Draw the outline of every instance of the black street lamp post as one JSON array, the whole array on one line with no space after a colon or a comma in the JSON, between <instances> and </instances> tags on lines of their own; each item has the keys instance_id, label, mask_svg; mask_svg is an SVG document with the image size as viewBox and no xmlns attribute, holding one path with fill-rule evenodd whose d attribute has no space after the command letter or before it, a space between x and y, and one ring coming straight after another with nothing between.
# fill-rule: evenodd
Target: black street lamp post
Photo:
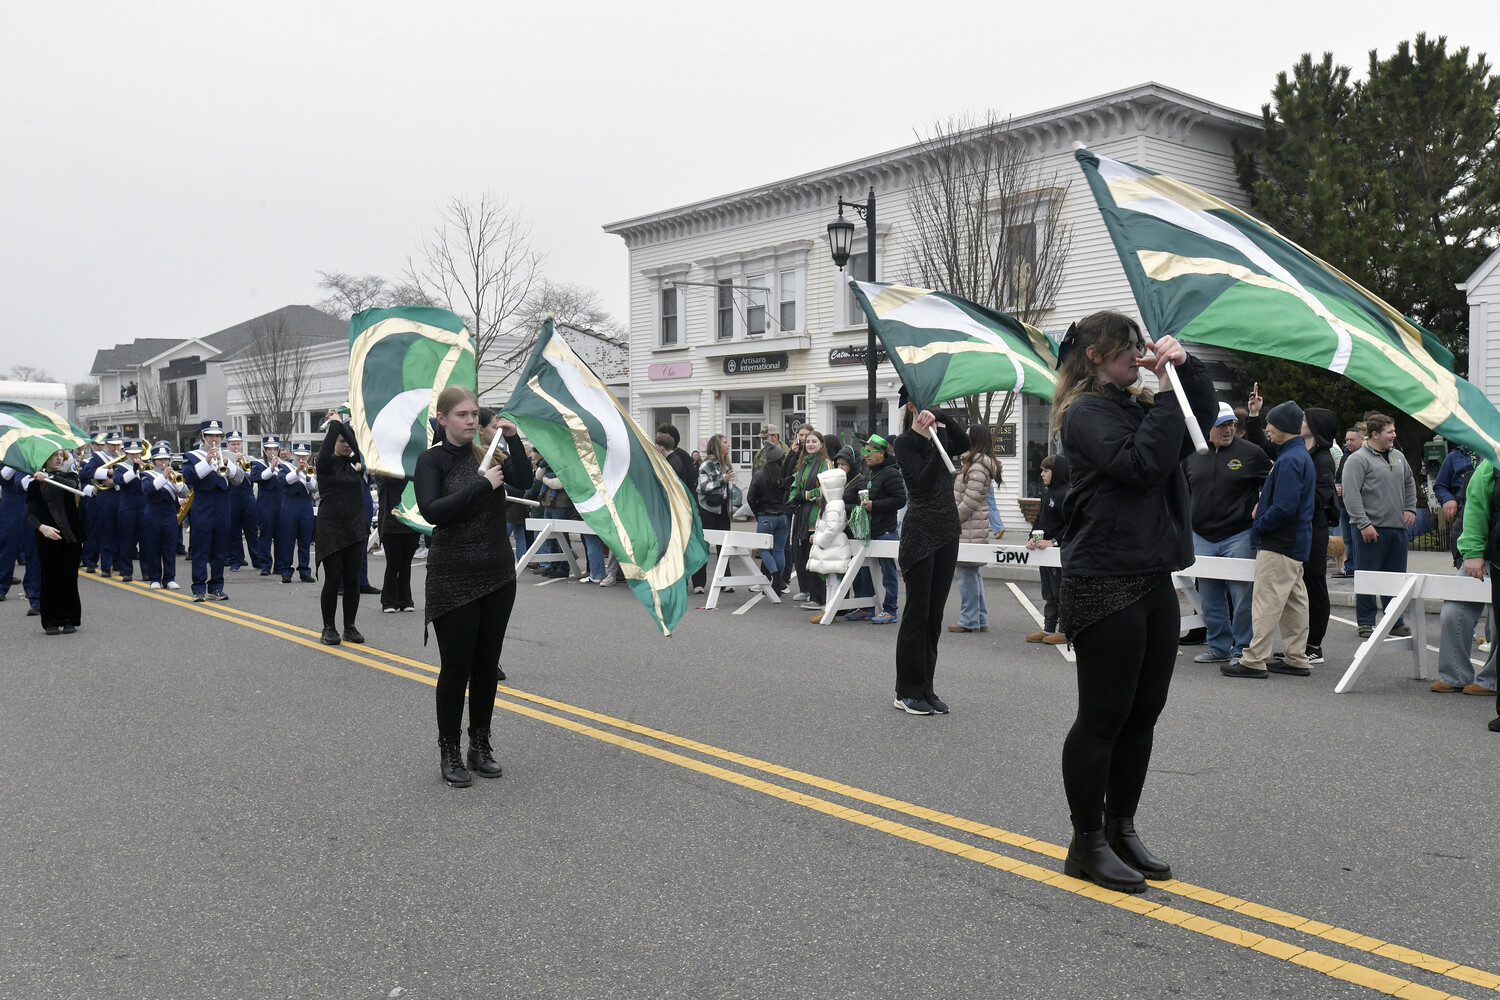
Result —
<instances>
[{"instance_id":1,"label":"black street lamp post","mask_svg":"<svg viewBox=\"0 0 1500 1000\"><path fill-rule=\"evenodd\" d=\"M864 221L867 229L867 264L865 280L876 283L876 201L872 185L864 205L838 199L839 218L827 226L833 262L842 271L850 258L855 226L843 217L843 208L850 208ZM876 386L876 377L878 358L875 328L867 319L867 395L869 424L867 437L876 433L878 425Z\"/></svg>"}]
</instances>

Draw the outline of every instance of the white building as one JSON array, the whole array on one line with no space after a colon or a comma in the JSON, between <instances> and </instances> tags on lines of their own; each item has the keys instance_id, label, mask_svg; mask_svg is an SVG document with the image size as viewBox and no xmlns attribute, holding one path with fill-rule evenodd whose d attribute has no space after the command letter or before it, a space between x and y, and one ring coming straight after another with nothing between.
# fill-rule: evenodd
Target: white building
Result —
<instances>
[{"instance_id":1,"label":"white building","mask_svg":"<svg viewBox=\"0 0 1500 1000\"><path fill-rule=\"evenodd\" d=\"M1470 311L1469 334L1469 381L1475 385L1493 402L1500 406L1500 249L1496 249L1458 289L1465 292Z\"/></svg>"},{"instance_id":2,"label":"white building","mask_svg":"<svg viewBox=\"0 0 1500 1000\"><path fill-rule=\"evenodd\" d=\"M748 468L763 427L791 432L802 421L847 440L866 423L865 319L829 255L826 231L840 197L861 203L872 186L877 199L877 275L881 281L915 281L907 253L915 236L908 196L923 150L915 145L769 184L606 225L605 231L621 236L629 250L632 416L646 428L672 422L688 448L702 448L711 434L727 434L735 463ZM1073 228L1072 248L1054 310L1041 326L1056 337L1072 320L1107 307L1139 316L1124 274L1073 154L1073 143L1174 176L1239 206L1248 205L1235 180L1231 143L1253 146L1261 135L1261 119L1154 83L1011 120L1011 131L1028 141L1040 177L1057 173L1067 192L1052 205ZM1028 396L996 439L1003 447L1002 514L1009 525L1022 521L1014 501L1039 489L1037 462L1046 451L1048 406ZM895 372L887 362L878 368L878 389L889 423L881 432L899 429ZM864 275L863 255L851 259L848 274ZM863 252L867 234L855 233L854 248Z\"/></svg>"}]
</instances>

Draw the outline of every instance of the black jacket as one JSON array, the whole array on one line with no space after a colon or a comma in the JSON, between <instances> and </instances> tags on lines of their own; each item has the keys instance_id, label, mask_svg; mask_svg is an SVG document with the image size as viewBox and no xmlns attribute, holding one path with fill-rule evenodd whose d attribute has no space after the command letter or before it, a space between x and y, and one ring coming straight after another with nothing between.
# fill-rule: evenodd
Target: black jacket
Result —
<instances>
[{"instance_id":1,"label":"black jacket","mask_svg":"<svg viewBox=\"0 0 1500 1000\"><path fill-rule=\"evenodd\" d=\"M1065 456L1056 455L1053 469L1051 485L1043 487L1037 519L1033 527L1043 532L1043 537L1047 539L1055 539L1064 527L1063 509L1070 486L1070 478L1071 464Z\"/></svg>"},{"instance_id":2,"label":"black jacket","mask_svg":"<svg viewBox=\"0 0 1500 1000\"><path fill-rule=\"evenodd\" d=\"M872 505L870 512L870 533L872 538L897 531L897 514L907 503L907 493L900 469L888 451L886 460L878 466L869 466L866 473L853 480L846 489L843 498L847 509L851 511L859 502L858 492L868 488Z\"/></svg>"},{"instance_id":3,"label":"black jacket","mask_svg":"<svg viewBox=\"0 0 1500 1000\"><path fill-rule=\"evenodd\" d=\"M1064 504L1065 527L1060 537L1063 576L1116 577L1178 571L1193 562L1188 486L1179 463L1193 450L1181 408L1171 389L1157 394L1155 404L1146 404L1123 390L1107 385L1103 393L1079 396L1068 409L1061 430L1062 449L1072 461L1071 488ZM1194 414L1206 430L1217 413L1217 401L1207 367L1191 356L1178 370Z\"/></svg>"},{"instance_id":4,"label":"black jacket","mask_svg":"<svg viewBox=\"0 0 1500 1000\"><path fill-rule=\"evenodd\" d=\"M901 470L908 495L908 511L902 528L897 567L904 573L914 565L950 543L958 542L961 535L961 524L953 494L954 474L948 471L938 451L940 445L950 456L967 452L971 446L964 423L953 412L933 410L943 428L933 428L932 438L922 435L914 428L908 428L893 442L891 453Z\"/></svg>"},{"instance_id":5,"label":"black jacket","mask_svg":"<svg viewBox=\"0 0 1500 1000\"><path fill-rule=\"evenodd\" d=\"M782 464L779 459L775 461L768 461L753 476L745 498L752 511L757 517L766 516L789 515L793 509L788 499L789 484L785 480L782 474Z\"/></svg>"},{"instance_id":6,"label":"black jacket","mask_svg":"<svg viewBox=\"0 0 1500 1000\"><path fill-rule=\"evenodd\" d=\"M1211 443L1206 455L1190 454L1183 462L1191 493L1192 532L1211 542L1218 542L1249 529L1252 521L1252 512L1260 495L1261 488L1271 469L1271 461L1261 448L1247 440L1236 437L1226 447L1218 448Z\"/></svg>"}]
</instances>

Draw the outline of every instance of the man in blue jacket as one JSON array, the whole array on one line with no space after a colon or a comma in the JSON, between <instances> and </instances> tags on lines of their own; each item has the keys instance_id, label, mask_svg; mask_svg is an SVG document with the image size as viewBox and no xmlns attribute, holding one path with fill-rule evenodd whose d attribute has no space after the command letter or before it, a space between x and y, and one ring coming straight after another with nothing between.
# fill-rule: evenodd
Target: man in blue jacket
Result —
<instances>
[{"instance_id":1,"label":"man in blue jacket","mask_svg":"<svg viewBox=\"0 0 1500 1000\"><path fill-rule=\"evenodd\" d=\"M1240 657L1219 668L1227 677L1266 678L1269 671L1307 677L1311 672L1306 651L1309 627L1308 596L1303 577L1303 564L1310 554L1317 473L1302 438L1303 412L1293 400L1274 407L1268 414L1266 434L1278 449L1273 467L1264 485L1251 526L1251 545L1256 551L1254 591L1252 609L1253 640ZM1286 647L1285 660L1271 660L1273 636L1279 624Z\"/></svg>"}]
</instances>

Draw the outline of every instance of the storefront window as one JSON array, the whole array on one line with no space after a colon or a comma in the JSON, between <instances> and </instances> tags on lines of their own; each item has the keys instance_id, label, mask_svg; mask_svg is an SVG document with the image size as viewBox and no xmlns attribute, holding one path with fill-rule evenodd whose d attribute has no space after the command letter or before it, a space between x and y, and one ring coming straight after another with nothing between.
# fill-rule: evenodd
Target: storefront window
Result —
<instances>
[{"instance_id":1,"label":"storefront window","mask_svg":"<svg viewBox=\"0 0 1500 1000\"><path fill-rule=\"evenodd\" d=\"M1034 396L1022 395L1022 406L1025 461L1023 470L1024 486L1023 496L1035 498L1040 496L1043 486L1040 475L1040 461L1055 448L1048 447L1051 437L1050 419L1050 404Z\"/></svg>"}]
</instances>

